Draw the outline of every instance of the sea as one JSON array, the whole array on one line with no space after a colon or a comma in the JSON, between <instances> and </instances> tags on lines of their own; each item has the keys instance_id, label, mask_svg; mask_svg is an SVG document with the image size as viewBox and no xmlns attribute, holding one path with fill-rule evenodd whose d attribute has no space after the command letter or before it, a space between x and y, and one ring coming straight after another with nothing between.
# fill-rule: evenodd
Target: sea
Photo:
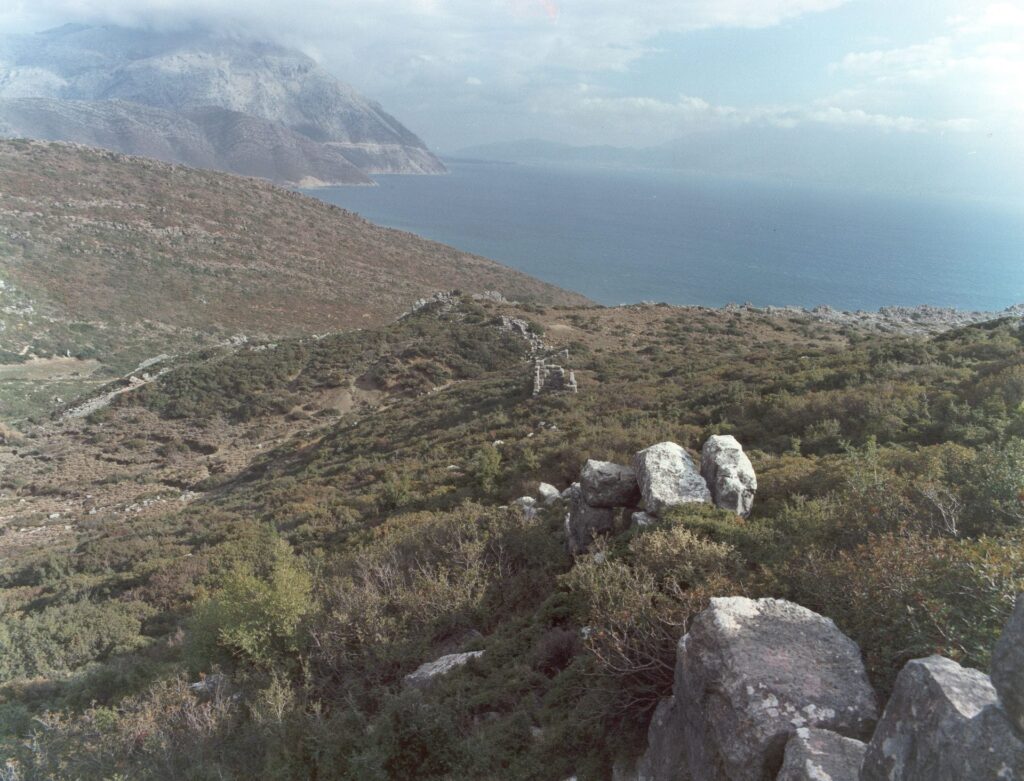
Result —
<instances>
[{"instance_id":1,"label":"sea","mask_svg":"<svg viewBox=\"0 0 1024 781\"><path fill-rule=\"evenodd\" d=\"M378 176L378 187L335 187L305 191L310 195L355 212L376 223L412 232L495 260L608 305L646 301L712 306L735 303L873 310L886 306L926 304L976 310L997 310L1024 301L1024 204L939 197L907 197L828 188L690 175L676 172L461 161L447 161L451 173L443 176Z\"/></svg>"}]
</instances>

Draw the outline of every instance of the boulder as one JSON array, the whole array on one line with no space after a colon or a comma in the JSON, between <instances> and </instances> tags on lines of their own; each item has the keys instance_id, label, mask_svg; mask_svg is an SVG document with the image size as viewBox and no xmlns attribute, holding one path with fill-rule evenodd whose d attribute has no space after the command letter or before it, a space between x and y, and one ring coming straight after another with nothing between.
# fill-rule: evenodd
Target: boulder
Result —
<instances>
[{"instance_id":1,"label":"boulder","mask_svg":"<svg viewBox=\"0 0 1024 781\"><path fill-rule=\"evenodd\" d=\"M580 484L584 499L590 506L610 508L621 507L634 507L639 503L640 493L635 472L632 468L609 462L590 459L585 464L580 475Z\"/></svg>"},{"instance_id":2,"label":"boulder","mask_svg":"<svg viewBox=\"0 0 1024 781\"><path fill-rule=\"evenodd\" d=\"M907 663L897 678L893 693L868 747L860 775L860 781L1010 781L1024 779L1024 746L999 704L996 691L987 675L940 656L932 656Z\"/></svg>"},{"instance_id":3,"label":"boulder","mask_svg":"<svg viewBox=\"0 0 1024 781\"><path fill-rule=\"evenodd\" d=\"M783 766L775 781L858 781L860 769L867 746L861 741L839 735L828 730L813 728L800 728L790 738L785 749Z\"/></svg>"},{"instance_id":4,"label":"boulder","mask_svg":"<svg viewBox=\"0 0 1024 781\"><path fill-rule=\"evenodd\" d=\"M744 517L749 515L757 488L756 476L752 465L738 441L732 435L714 435L707 440L702 449L700 470L711 492L712 500L717 507L734 512Z\"/></svg>"},{"instance_id":5,"label":"boulder","mask_svg":"<svg viewBox=\"0 0 1024 781\"><path fill-rule=\"evenodd\" d=\"M1004 709L1020 735L1024 736L1024 593L1017 597L1015 608L993 652L991 666L991 680L997 692Z\"/></svg>"},{"instance_id":6,"label":"boulder","mask_svg":"<svg viewBox=\"0 0 1024 781\"><path fill-rule=\"evenodd\" d=\"M660 517L669 508L688 503L711 503L711 494L705 481L698 471L690 455L678 444L671 442L663 442L639 451L634 457L634 468L647 512Z\"/></svg>"},{"instance_id":7,"label":"boulder","mask_svg":"<svg viewBox=\"0 0 1024 781\"><path fill-rule=\"evenodd\" d=\"M570 510L565 519L565 527L568 549L573 556L587 551L595 536L611 532L616 529L616 511L611 508L602 508L589 506L584 499L581 491L576 491L571 496Z\"/></svg>"},{"instance_id":8,"label":"boulder","mask_svg":"<svg viewBox=\"0 0 1024 781\"><path fill-rule=\"evenodd\" d=\"M827 729L847 737L867 738L877 718L875 694L869 685L857 644L838 630L831 620L783 599L713 598L711 607L699 614L678 647L674 695L678 721L668 718L666 723L683 725L678 736L691 778L706 781L771 781L780 770L786 745L795 730L812 727Z\"/></svg>"},{"instance_id":9,"label":"boulder","mask_svg":"<svg viewBox=\"0 0 1024 781\"><path fill-rule=\"evenodd\" d=\"M676 696L660 700L654 712L648 731L648 748L637 763L634 777L636 781L690 781L685 754L685 745L683 739L684 724L682 720L682 711L677 705Z\"/></svg>"},{"instance_id":10,"label":"boulder","mask_svg":"<svg viewBox=\"0 0 1024 781\"><path fill-rule=\"evenodd\" d=\"M538 487L538 494L541 500L545 505L549 505L561 498L561 494L555 486L544 482L541 482Z\"/></svg>"},{"instance_id":11,"label":"boulder","mask_svg":"<svg viewBox=\"0 0 1024 781\"><path fill-rule=\"evenodd\" d=\"M474 651L470 652L449 654L432 661L425 663L404 678L404 684L411 688L423 688L430 685L439 677L446 675L456 669L483 655L484 651Z\"/></svg>"}]
</instances>

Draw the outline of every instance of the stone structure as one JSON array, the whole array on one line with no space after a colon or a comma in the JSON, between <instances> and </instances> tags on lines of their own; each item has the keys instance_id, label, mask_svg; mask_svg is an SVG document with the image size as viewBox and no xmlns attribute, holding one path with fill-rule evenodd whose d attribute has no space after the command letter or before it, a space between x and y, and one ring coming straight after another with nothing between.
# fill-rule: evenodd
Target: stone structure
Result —
<instances>
[{"instance_id":1,"label":"stone structure","mask_svg":"<svg viewBox=\"0 0 1024 781\"><path fill-rule=\"evenodd\" d=\"M578 385L573 371L565 369L561 366L550 364L543 358L534 358L534 372L533 395L537 396L543 393L557 393L561 392L578 393Z\"/></svg>"}]
</instances>

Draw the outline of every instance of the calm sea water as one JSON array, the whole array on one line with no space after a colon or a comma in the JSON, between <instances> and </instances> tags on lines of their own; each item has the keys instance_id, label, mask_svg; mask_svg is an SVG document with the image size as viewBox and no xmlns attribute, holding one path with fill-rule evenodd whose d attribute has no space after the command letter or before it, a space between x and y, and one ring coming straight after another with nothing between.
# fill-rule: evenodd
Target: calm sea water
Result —
<instances>
[{"instance_id":1,"label":"calm sea water","mask_svg":"<svg viewBox=\"0 0 1024 781\"><path fill-rule=\"evenodd\" d=\"M830 305L846 309L874 309L887 305L924 303L974 309L996 309L1024 301L1024 206L986 204L940 199L914 199L697 177L673 173L455 162L448 177L383 176L377 188L327 188L308 193L358 213L374 222L412 232L488 257L606 304L655 300L676 304Z\"/></svg>"}]
</instances>

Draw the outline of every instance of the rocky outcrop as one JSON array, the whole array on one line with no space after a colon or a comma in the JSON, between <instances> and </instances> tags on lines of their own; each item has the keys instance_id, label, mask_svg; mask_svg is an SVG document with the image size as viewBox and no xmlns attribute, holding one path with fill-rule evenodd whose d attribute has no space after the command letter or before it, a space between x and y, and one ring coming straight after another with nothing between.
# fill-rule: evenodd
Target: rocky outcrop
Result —
<instances>
[{"instance_id":1,"label":"rocky outcrop","mask_svg":"<svg viewBox=\"0 0 1024 781\"><path fill-rule=\"evenodd\" d=\"M673 698L659 706L658 717L652 722L648 750L638 765L639 776L650 781L679 781L684 778L705 781L771 781L780 770L786 745L799 728L822 728L850 738L868 737L877 717L876 699L866 677L858 646L836 628L832 621L800 606L781 600L734 597L713 599L710 608L699 614L678 647Z\"/></svg>"},{"instance_id":2,"label":"rocky outcrop","mask_svg":"<svg viewBox=\"0 0 1024 781\"><path fill-rule=\"evenodd\" d=\"M630 467L604 461L589 459L585 464L580 475L580 483L583 498L589 506L610 508L619 507L635 507L641 498L635 471Z\"/></svg>"},{"instance_id":3,"label":"rocky outcrop","mask_svg":"<svg viewBox=\"0 0 1024 781\"><path fill-rule=\"evenodd\" d=\"M863 742L826 730L814 728L799 728L790 738L786 746L783 765L775 781L858 781L861 764L867 747Z\"/></svg>"},{"instance_id":4,"label":"rocky outcrop","mask_svg":"<svg viewBox=\"0 0 1024 781\"><path fill-rule=\"evenodd\" d=\"M717 507L734 512L744 517L749 516L757 488L757 479L752 465L739 442L732 435L714 435L707 440L702 449L700 471L706 482L711 493L712 500Z\"/></svg>"},{"instance_id":5,"label":"rocky outcrop","mask_svg":"<svg viewBox=\"0 0 1024 781\"><path fill-rule=\"evenodd\" d=\"M485 651L473 651L469 652L449 654L441 657L434 661L425 663L404 678L404 685L410 688L423 688L432 684L436 679L449 673L465 665L474 659L481 657Z\"/></svg>"},{"instance_id":6,"label":"rocky outcrop","mask_svg":"<svg viewBox=\"0 0 1024 781\"><path fill-rule=\"evenodd\" d=\"M1024 778L1024 747L998 703L996 691L988 677L979 671L962 667L954 661L938 656L910 661L899 674L890 700L869 744L860 776L861 781L961 781L989 779L993 781Z\"/></svg>"},{"instance_id":7,"label":"rocky outcrop","mask_svg":"<svg viewBox=\"0 0 1024 781\"><path fill-rule=\"evenodd\" d=\"M706 482L697 469L692 458L682 447L673 442L662 442L640 451L635 455L633 464L647 513L660 517L669 508L689 503L710 503L711 495Z\"/></svg>"},{"instance_id":8,"label":"rocky outcrop","mask_svg":"<svg viewBox=\"0 0 1024 781\"><path fill-rule=\"evenodd\" d=\"M1015 608L993 652L991 667L991 681L1008 716L1020 735L1024 737L1024 593L1017 597Z\"/></svg>"}]
</instances>

